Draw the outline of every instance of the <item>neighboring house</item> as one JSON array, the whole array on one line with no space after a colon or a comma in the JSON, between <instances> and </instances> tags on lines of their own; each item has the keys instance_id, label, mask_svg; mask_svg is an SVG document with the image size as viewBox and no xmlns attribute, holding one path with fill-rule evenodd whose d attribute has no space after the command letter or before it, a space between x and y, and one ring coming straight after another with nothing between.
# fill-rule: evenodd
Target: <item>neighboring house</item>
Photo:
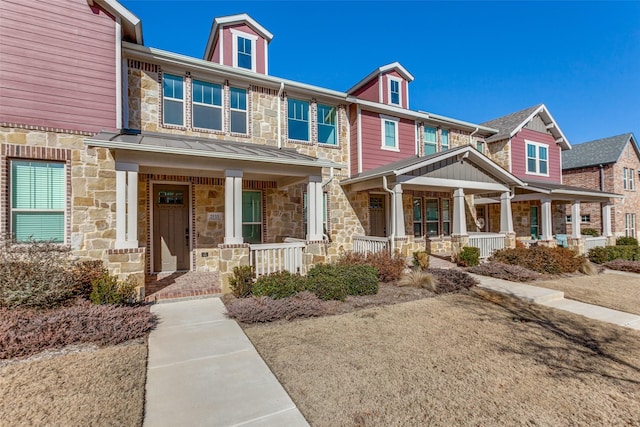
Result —
<instances>
[{"instance_id":1,"label":"neighboring house","mask_svg":"<svg viewBox=\"0 0 640 427\"><path fill-rule=\"evenodd\" d=\"M568 185L562 181L562 153L571 152L571 145L544 104L540 104L484 123L481 125L498 129L498 133L486 138L488 156L527 184L516 189L512 199L515 231L518 236L527 236L554 244L554 234L565 234L565 207L570 204L571 216L580 220L580 202L599 202L610 219L611 199L620 197L612 191L608 192ZM489 199L477 200L477 204L488 203L486 211L490 231L497 227L496 214L498 210L496 197L493 201ZM597 244L583 241L578 230L572 230L569 244L581 252L585 250L584 244ZM604 236L611 237L611 231L605 227Z\"/></svg>"},{"instance_id":2,"label":"neighboring house","mask_svg":"<svg viewBox=\"0 0 640 427\"><path fill-rule=\"evenodd\" d=\"M640 215L640 192L637 187L640 180L640 152L636 138L631 132L619 135L582 143L574 146L571 151L563 153L562 161L563 171L563 180L567 184L603 191L622 194L625 198L616 202L611 211L612 221L612 230L616 236L625 236L638 237L636 220ZM603 229L601 208L598 204L586 203L581 206L581 228L594 228L602 233ZM571 230L573 224L569 215L566 224L567 230Z\"/></svg>"}]
</instances>

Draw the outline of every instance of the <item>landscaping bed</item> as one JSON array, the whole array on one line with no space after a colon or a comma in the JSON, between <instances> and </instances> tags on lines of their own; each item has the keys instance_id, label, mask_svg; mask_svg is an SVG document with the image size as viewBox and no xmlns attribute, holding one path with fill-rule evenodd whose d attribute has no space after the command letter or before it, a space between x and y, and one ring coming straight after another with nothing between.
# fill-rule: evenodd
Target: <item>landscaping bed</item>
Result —
<instances>
[{"instance_id":1,"label":"landscaping bed","mask_svg":"<svg viewBox=\"0 0 640 427\"><path fill-rule=\"evenodd\" d=\"M640 332L626 329L475 289L470 292L376 307L340 315L289 322L247 326L244 330L312 426L360 425L640 425Z\"/></svg>"}]
</instances>

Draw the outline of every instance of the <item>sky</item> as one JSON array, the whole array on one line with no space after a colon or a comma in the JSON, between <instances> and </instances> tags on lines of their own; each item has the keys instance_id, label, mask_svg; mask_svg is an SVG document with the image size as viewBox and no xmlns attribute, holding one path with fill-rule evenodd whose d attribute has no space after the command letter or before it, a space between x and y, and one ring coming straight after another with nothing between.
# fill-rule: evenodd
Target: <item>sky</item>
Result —
<instances>
[{"instance_id":1,"label":"sky","mask_svg":"<svg viewBox=\"0 0 640 427\"><path fill-rule=\"evenodd\" d=\"M425 111L475 123L481 123L543 102L571 144L632 132L640 138L640 1L582 2L578 1L498 2L364 1L217 1L119 0L123 5L141 19L145 45L202 59L214 17L247 13L275 36L269 46L269 75L341 91L345 91L378 67L397 61L416 77L409 87L410 109Z\"/></svg>"}]
</instances>

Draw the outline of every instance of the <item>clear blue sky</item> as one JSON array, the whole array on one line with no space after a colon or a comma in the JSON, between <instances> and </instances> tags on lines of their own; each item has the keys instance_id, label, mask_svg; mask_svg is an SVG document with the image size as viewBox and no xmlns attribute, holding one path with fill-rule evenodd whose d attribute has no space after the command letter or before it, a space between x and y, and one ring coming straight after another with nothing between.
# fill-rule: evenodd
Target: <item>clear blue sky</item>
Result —
<instances>
[{"instance_id":1,"label":"clear blue sky","mask_svg":"<svg viewBox=\"0 0 640 427\"><path fill-rule=\"evenodd\" d=\"M410 107L478 123L544 102L572 144L629 132L640 138L640 1L622 2L475 2L307 1L187 1L121 0L122 4L142 20L145 45L200 58L203 54L213 18L245 12L275 35L269 47L269 71L271 75L337 90L346 90L377 67L397 61L416 77L410 85Z\"/></svg>"}]
</instances>

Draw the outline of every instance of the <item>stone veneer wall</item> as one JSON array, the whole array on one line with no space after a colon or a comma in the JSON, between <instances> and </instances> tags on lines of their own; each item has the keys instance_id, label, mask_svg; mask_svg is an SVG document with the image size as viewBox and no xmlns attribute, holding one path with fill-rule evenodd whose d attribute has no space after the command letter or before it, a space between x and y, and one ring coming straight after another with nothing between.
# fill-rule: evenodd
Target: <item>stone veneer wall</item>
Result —
<instances>
[{"instance_id":1,"label":"stone veneer wall","mask_svg":"<svg viewBox=\"0 0 640 427\"><path fill-rule=\"evenodd\" d=\"M511 147L509 140L505 138L505 140L498 141L486 144L484 145L488 146L485 149L484 154L488 156L490 159L503 168L508 171L510 171L511 165L510 163L511 159L510 155Z\"/></svg>"}]
</instances>

